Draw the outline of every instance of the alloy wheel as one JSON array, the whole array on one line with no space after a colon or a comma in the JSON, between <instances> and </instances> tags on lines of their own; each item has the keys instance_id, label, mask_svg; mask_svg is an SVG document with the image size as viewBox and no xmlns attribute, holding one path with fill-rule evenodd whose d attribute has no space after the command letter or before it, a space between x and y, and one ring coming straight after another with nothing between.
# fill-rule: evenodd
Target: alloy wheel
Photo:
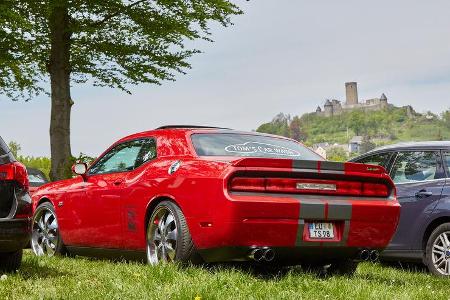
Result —
<instances>
[{"instance_id":1,"label":"alloy wheel","mask_svg":"<svg viewBox=\"0 0 450 300\"><path fill-rule=\"evenodd\" d=\"M176 256L178 232L176 220L173 213L166 207L160 207L153 214L147 229L147 254L148 260L151 265L155 265L161 262L173 262Z\"/></svg>"},{"instance_id":2,"label":"alloy wheel","mask_svg":"<svg viewBox=\"0 0 450 300\"><path fill-rule=\"evenodd\" d=\"M439 273L443 275L450 275L450 231L447 231L440 234L435 240L433 244L432 251L432 261L434 266Z\"/></svg>"},{"instance_id":3,"label":"alloy wheel","mask_svg":"<svg viewBox=\"0 0 450 300\"><path fill-rule=\"evenodd\" d=\"M35 255L40 256L46 255L51 256L55 255L58 244L59 233L57 220L55 214L51 210L47 208L43 208L37 212L33 220L33 224L31 242L31 246L33 251Z\"/></svg>"}]
</instances>

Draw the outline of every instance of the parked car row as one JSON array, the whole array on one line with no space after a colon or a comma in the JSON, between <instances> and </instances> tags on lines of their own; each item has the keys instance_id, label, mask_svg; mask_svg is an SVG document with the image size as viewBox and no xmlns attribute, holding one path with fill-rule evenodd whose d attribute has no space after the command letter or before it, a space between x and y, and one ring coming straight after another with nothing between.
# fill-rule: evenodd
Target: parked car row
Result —
<instances>
[{"instance_id":1,"label":"parked car row","mask_svg":"<svg viewBox=\"0 0 450 300\"><path fill-rule=\"evenodd\" d=\"M380 148L344 163L328 162L296 141L278 136L210 127L186 126L167 126L139 133L120 139L110 147L89 167L83 161L73 166L74 178L47 184L44 173L28 168L28 181L21 165L16 162L0 138L0 178L9 165L16 166L18 171L4 178L14 189L4 188L0 180L0 192L24 197L0 203L8 221L19 218L26 225L30 216L30 200L24 196L29 181L34 215L32 223L31 248L36 255L72 254L101 257L145 259L151 265L163 262L196 263L238 261L269 265L302 265L327 268L328 273L353 274L359 261L380 259L385 260L423 262L433 274L450 276L450 142L436 142L401 144ZM9 256L16 252L14 269L18 266L20 249L26 241L25 236L16 250L8 250ZM24 207L28 202L28 215L17 212L16 206Z\"/></svg>"}]
</instances>

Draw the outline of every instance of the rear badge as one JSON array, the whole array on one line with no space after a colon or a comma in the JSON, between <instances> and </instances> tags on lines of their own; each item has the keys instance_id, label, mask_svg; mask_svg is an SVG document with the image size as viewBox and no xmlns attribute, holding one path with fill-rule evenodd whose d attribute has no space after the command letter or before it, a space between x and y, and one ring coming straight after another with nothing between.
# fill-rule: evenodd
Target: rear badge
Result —
<instances>
[{"instance_id":1,"label":"rear badge","mask_svg":"<svg viewBox=\"0 0 450 300\"><path fill-rule=\"evenodd\" d=\"M178 160L176 161L169 167L168 174L171 175L178 170L181 165L181 162Z\"/></svg>"},{"instance_id":2,"label":"rear badge","mask_svg":"<svg viewBox=\"0 0 450 300\"><path fill-rule=\"evenodd\" d=\"M300 190L315 190L332 191L336 191L336 185L334 184L328 184L310 183L297 183L296 188Z\"/></svg>"}]
</instances>

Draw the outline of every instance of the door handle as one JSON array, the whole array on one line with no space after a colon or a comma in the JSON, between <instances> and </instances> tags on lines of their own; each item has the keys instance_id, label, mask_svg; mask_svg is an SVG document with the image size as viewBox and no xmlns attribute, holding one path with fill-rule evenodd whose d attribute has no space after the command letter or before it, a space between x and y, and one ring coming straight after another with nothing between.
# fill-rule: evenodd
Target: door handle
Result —
<instances>
[{"instance_id":1,"label":"door handle","mask_svg":"<svg viewBox=\"0 0 450 300\"><path fill-rule=\"evenodd\" d=\"M429 197L433 195L433 192L428 191L424 190L422 190L416 193L416 197L420 198L424 198Z\"/></svg>"}]
</instances>

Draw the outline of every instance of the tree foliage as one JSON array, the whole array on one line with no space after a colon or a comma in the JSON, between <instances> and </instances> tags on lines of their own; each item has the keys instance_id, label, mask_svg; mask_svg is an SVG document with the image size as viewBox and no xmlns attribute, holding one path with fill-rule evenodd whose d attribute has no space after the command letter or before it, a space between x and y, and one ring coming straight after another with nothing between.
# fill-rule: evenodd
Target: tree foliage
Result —
<instances>
[{"instance_id":1,"label":"tree foliage","mask_svg":"<svg viewBox=\"0 0 450 300\"><path fill-rule=\"evenodd\" d=\"M64 30L70 37L70 69L71 79L75 82L85 82L89 79L94 85L114 87L129 91L129 84L148 83L160 84L163 80L174 80L174 73L184 73L190 66L187 59L199 51L195 49L187 49L184 45L187 40L203 39L210 40L209 21L215 21L225 26L231 24L230 15L242 13L237 6L226 0L203 0L197 1L175 0L142 1L102 0L0 0L0 92L12 99L24 98L28 99L45 90L45 82L48 77L48 67L51 48L49 14L57 7L67 7L70 25Z\"/></svg>"},{"instance_id":2,"label":"tree foliage","mask_svg":"<svg viewBox=\"0 0 450 300\"><path fill-rule=\"evenodd\" d=\"M50 139L52 162L50 177L55 180L69 177L72 160L70 133L71 108L74 103L70 91L72 83L91 83L97 86L104 86L117 88L130 93L129 87L141 83L160 84L165 80L175 80L175 74L184 73L191 67L187 59L200 51L185 47L186 41L201 39L210 40L209 25L211 21L226 26L231 25L230 16L241 13L240 8L227 0L0 0L0 93L14 100L22 98L28 100L47 90L51 96ZM50 90L44 88L50 82Z\"/></svg>"},{"instance_id":3,"label":"tree foliage","mask_svg":"<svg viewBox=\"0 0 450 300\"><path fill-rule=\"evenodd\" d=\"M327 152L327 160L334 161L343 162L347 160L349 158L346 151L341 147L331 147Z\"/></svg>"}]
</instances>

